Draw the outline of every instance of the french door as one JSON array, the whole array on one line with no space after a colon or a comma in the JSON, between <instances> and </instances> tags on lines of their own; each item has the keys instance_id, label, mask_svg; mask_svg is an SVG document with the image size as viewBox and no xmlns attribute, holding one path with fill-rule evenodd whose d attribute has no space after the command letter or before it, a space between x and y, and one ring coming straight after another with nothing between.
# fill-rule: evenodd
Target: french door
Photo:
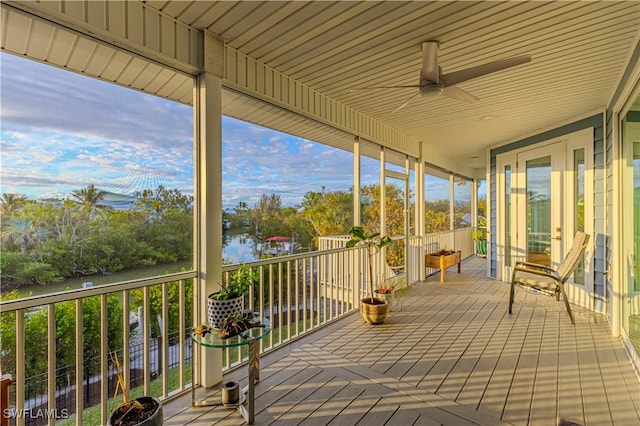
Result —
<instances>
[{"instance_id":1,"label":"french door","mask_svg":"<svg viewBox=\"0 0 640 426\"><path fill-rule=\"evenodd\" d=\"M497 193L498 197L497 246L497 257L502 280L509 281L514 262L522 260L557 268L570 248L576 231L580 230L589 233L593 237L593 226L592 129L587 129L557 140L553 140L537 146L501 155L497 159ZM584 259L565 287L571 302L590 308L593 301L593 281L589 273L591 269L588 261L591 257L591 250L587 249Z\"/></svg>"}]
</instances>

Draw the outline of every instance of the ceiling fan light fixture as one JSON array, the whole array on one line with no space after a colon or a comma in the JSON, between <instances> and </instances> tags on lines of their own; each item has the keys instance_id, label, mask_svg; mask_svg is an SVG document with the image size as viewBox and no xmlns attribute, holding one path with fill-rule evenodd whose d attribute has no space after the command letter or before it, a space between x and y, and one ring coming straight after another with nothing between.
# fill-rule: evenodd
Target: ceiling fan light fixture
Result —
<instances>
[{"instance_id":1,"label":"ceiling fan light fixture","mask_svg":"<svg viewBox=\"0 0 640 426\"><path fill-rule=\"evenodd\" d=\"M434 83L430 83L420 87L420 92L423 97L432 98L433 98L437 97L441 95L443 90L443 87Z\"/></svg>"},{"instance_id":2,"label":"ceiling fan light fixture","mask_svg":"<svg viewBox=\"0 0 640 426\"><path fill-rule=\"evenodd\" d=\"M499 60L444 74L438 60L439 41L431 40L422 43L422 67L420 73L420 84L416 86L387 86L387 88L419 87L418 91L413 94L401 105L396 108L392 113L399 111L410 102L420 96L427 98L437 98L441 95L460 101L468 103L474 103L480 100L476 96L457 86L457 84L532 61L529 55ZM487 116L487 118L481 117L480 120L488 120L496 117Z\"/></svg>"}]
</instances>

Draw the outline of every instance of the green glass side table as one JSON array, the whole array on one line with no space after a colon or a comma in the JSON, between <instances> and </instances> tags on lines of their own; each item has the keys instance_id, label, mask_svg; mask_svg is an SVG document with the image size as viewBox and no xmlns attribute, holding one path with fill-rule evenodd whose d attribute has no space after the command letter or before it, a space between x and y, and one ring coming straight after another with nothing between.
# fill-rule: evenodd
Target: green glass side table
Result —
<instances>
[{"instance_id":1,"label":"green glass side table","mask_svg":"<svg viewBox=\"0 0 640 426\"><path fill-rule=\"evenodd\" d=\"M271 325L269 319L258 317L254 317L252 321L262 323L265 327L253 327L235 336L224 339L220 338L218 329L213 328L211 333L204 336L192 333L193 342L204 347L211 348L228 348L248 345L249 358L248 363L248 385L242 388L240 395L240 400L237 405L233 405L240 413L248 424L253 424L254 420L254 410L255 384L259 382L259 348L258 341L268 336L271 331ZM200 404L195 402L194 394L195 390L192 385L192 402L194 406L202 406L207 404ZM243 406L245 401L247 406Z\"/></svg>"}]
</instances>

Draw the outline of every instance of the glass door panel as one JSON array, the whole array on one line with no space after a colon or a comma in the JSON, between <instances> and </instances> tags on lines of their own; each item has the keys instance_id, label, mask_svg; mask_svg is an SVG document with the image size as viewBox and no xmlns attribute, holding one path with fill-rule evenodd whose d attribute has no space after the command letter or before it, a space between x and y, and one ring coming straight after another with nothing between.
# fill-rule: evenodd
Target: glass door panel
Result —
<instances>
[{"instance_id":1,"label":"glass door panel","mask_svg":"<svg viewBox=\"0 0 640 426\"><path fill-rule=\"evenodd\" d=\"M563 235L564 211L563 171L565 163L564 151L565 147L563 143L555 143L521 152L517 154L517 175L514 186L510 189L515 195L516 203L514 216L517 217L517 230L514 244L518 252L517 259L556 268L562 260L564 252L564 240L571 242L572 238Z\"/></svg>"},{"instance_id":2,"label":"glass door panel","mask_svg":"<svg viewBox=\"0 0 640 426\"><path fill-rule=\"evenodd\" d=\"M592 216L593 212L594 194L592 173L593 161L592 133L588 130L573 135L566 142L566 161L565 170L566 182L565 195L567 207L563 213L564 226L566 230L565 241L565 250L571 246L573 237L577 231L583 231L590 235L592 244L595 238L593 232L593 221ZM592 255L592 250L588 246L582 259L574 273L564 286L568 296L572 303L592 309L594 305L594 295L593 278L590 274L591 266L588 262Z\"/></svg>"},{"instance_id":3,"label":"glass door panel","mask_svg":"<svg viewBox=\"0 0 640 426\"><path fill-rule=\"evenodd\" d=\"M585 175L586 171L585 166L585 148L573 149L573 211L574 233L578 231L585 231L585 221L584 217L585 213ZM586 252L574 273L573 282L576 284L585 285L585 264L584 257Z\"/></svg>"},{"instance_id":4,"label":"glass door panel","mask_svg":"<svg viewBox=\"0 0 640 426\"><path fill-rule=\"evenodd\" d=\"M524 260L524 250L519 250L516 239L518 228L517 224L516 195L518 193L516 157L515 153L506 153L497 157L497 168L500 172L497 176L496 186L497 200L498 206L496 226L496 237L494 241L497 261L496 278L506 281L510 280L512 272L512 266L516 260Z\"/></svg>"},{"instance_id":5,"label":"glass door panel","mask_svg":"<svg viewBox=\"0 0 640 426\"><path fill-rule=\"evenodd\" d=\"M504 206L504 216L505 220L503 222L504 237L503 241L504 249L504 263L506 267L512 267L512 253L511 249L512 229L512 224L513 220L512 216L511 195L512 176L511 163L504 166L504 200L503 202Z\"/></svg>"},{"instance_id":6,"label":"glass door panel","mask_svg":"<svg viewBox=\"0 0 640 426\"><path fill-rule=\"evenodd\" d=\"M631 270L628 284L624 290L622 308L622 322L631 343L638 354L640 354L640 122L628 120L628 115L622 123L624 143L632 157L632 185L627 184L627 188L631 186L626 192L633 201L633 240L628 242L627 245L632 244L628 262Z\"/></svg>"},{"instance_id":7,"label":"glass door panel","mask_svg":"<svg viewBox=\"0 0 640 426\"><path fill-rule=\"evenodd\" d=\"M633 194L634 206L633 210L634 230L634 251L633 274L632 292L640 292L640 142L633 142Z\"/></svg>"},{"instance_id":8,"label":"glass door panel","mask_svg":"<svg viewBox=\"0 0 640 426\"><path fill-rule=\"evenodd\" d=\"M551 188L551 155L526 161L526 230L526 261L551 266Z\"/></svg>"}]
</instances>

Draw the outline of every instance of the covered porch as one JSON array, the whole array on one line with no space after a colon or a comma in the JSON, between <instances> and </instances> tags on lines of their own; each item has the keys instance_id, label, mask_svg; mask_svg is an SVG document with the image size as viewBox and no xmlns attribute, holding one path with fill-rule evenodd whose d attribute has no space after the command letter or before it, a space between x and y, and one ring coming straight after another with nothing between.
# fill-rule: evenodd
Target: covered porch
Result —
<instances>
[{"instance_id":1,"label":"covered porch","mask_svg":"<svg viewBox=\"0 0 640 426\"><path fill-rule=\"evenodd\" d=\"M640 8L632 2L278 2L277 10L263 2L47 2L3 1L4 51L192 106L194 171L193 268L175 276L154 277L1 305L2 312L16 313L16 329L22 331L29 308L47 308L47 409L56 410L56 306L67 301L75 305L75 387L83 388L82 309L84 299L98 298L101 318L108 319L107 298L142 289L144 310L143 352L150 353L150 289L161 289L162 318L169 318L169 306L180 308L179 324L189 330L205 316L205 296L219 287L215 279L233 268L222 264L222 207L223 193L222 116L227 116L287 132L353 153L353 223L359 224L363 161L373 159L382 189L387 178L413 183L415 211L407 213L406 252L419 274L431 237L425 220L426 174L443 172L450 192L448 231L457 232L452 219L457 178L473 182L473 199L482 180L487 187L488 260L466 260L460 275L448 272L446 282L414 275L398 309L379 327L365 326L356 313L340 317L355 307L356 288L335 285L336 292L353 296L340 305L324 304L303 331L289 331L266 347L256 402L256 424L556 424L637 425L640 421L639 353L631 345L630 317L637 318L640 284L632 282L633 235L632 176L620 160L637 160L630 135L624 135L623 116L637 120L640 64L639 24ZM591 292L578 293L592 309L575 307L576 327L572 326L561 303L518 291L514 315L507 314L506 258L506 226L512 223L502 215L507 159L498 157L558 139L577 131L589 132L582 159L571 165L590 172L583 180L593 182L593 199L582 204L595 244L586 269ZM178 384L169 386L168 338L162 342L161 389L154 391L165 403L165 425L243 424L243 420L233 409L192 407L190 392L193 383L215 384L221 379L246 380L246 369L227 353L189 352L188 335L181 333L178 343ZM531 65L464 84L482 100L474 106L447 99L415 99L399 113L393 111L412 95L406 91L357 91L363 87L416 84L422 61L420 44L430 39L442 42L442 68L451 73L493 60L525 54L532 57ZM108 416L108 328L104 320L99 332L100 424ZM300 282L312 289L319 307L335 292L332 284L304 277ZM24 357L16 357L16 409L26 409ZM269 269L271 281L262 280L258 287L281 294L289 283L273 279L282 266L265 261L256 266ZM154 360L147 355L142 358L144 393L150 394ZM296 256L321 263L327 255L346 256L337 250ZM124 347L129 340L128 307L125 301L121 323ZM17 354L30 342L20 331L16 336ZM179 303L166 297L175 279ZM73 424L99 424L79 415ZM363 268L340 269L340 279ZM79 414L88 406L79 398L75 406ZM471 227L477 225L477 209L474 205ZM185 287L193 289L193 297L185 298ZM167 321L162 321L163 337L168 333Z\"/></svg>"},{"instance_id":2,"label":"covered porch","mask_svg":"<svg viewBox=\"0 0 640 426\"><path fill-rule=\"evenodd\" d=\"M562 304L551 298L517 290L513 316L507 313L509 284L486 278L486 259L470 258L463 262L462 274L449 273L444 283L435 275L404 290L399 308L390 314L382 326L365 325L357 313L340 319L318 331L267 354L261 360L260 382L256 387L256 424L356 425L408 424L485 425L510 424L597 424L634 425L640 423L640 384L619 338L613 337L604 316L576 306L576 326L572 326ZM165 425L244 424L238 412L222 407L192 407L190 394L168 402L165 407ZM246 368L242 367L226 374L223 379L246 382ZM211 398L219 398L219 390Z\"/></svg>"}]
</instances>

